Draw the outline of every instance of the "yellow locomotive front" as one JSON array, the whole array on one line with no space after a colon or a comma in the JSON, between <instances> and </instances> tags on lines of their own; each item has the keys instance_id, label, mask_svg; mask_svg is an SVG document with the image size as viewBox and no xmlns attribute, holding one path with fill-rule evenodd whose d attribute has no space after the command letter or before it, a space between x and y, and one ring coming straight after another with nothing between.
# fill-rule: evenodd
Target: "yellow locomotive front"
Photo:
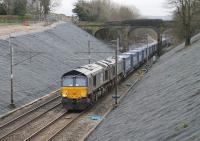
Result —
<instances>
[{"instance_id":1,"label":"yellow locomotive front","mask_svg":"<svg viewBox=\"0 0 200 141\"><path fill-rule=\"evenodd\" d=\"M90 100L88 98L88 80L86 76L82 74L77 74L76 72L64 74L62 77L61 88L60 92L62 97L62 103L64 107L68 110L82 110L86 108L89 104Z\"/></svg>"}]
</instances>

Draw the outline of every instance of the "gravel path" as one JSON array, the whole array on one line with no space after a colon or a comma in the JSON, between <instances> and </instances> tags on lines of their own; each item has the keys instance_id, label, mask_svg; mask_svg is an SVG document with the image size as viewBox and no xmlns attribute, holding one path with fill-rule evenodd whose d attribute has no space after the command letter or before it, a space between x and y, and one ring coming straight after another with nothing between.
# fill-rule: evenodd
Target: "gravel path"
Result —
<instances>
[{"instance_id":1,"label":"gravel path","mask_svg":"<svg viewBox=\"0 0 200 141\"><path fill-rule=\"evenodd\" d=\"M200 41L195 40L195 42L191 47L185 48L181 45L162 56L136 88L131 91L123 101L119 107L119 108L112 112L107 118L88 139L88 141L159 141L200 141L200 70Z\"/></svg>"},{"instance_id":2,"label":"gravel path","mask_svg":"<svg viewBox=\"0 0 200 141\"><path fill-rule=\"evenodd\" d=\"M15 33L25 31L23 32L27 31L40 30L41 30L45 28L44 26L44 22L40 22L42 23L32 24L28 25L30 26L26 26L22 24L10 25L0 25L0 37L8 35L12 33Z\"/></svg>"}]
</instances>

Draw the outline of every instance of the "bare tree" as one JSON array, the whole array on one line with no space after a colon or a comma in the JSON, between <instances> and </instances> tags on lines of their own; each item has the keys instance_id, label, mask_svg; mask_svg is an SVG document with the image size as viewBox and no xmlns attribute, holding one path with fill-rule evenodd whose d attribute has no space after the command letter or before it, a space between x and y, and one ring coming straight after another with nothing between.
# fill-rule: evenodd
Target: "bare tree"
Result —
<instances>
[{"instance_id":1,"label":"bare tree","mask_svg":"<svg viewBox=\"0 0 200 141\"><path fill-rule=\"evenodd\" d=\"M6 14L9 15L13 14L13 8L15 0L6 0L2 1L4 2L6 9L5 7L6 11Z\"/></svg>"},{"instance_id":2,"label":"bare tree","mask_svg":"<svg viewBox=\"0 0 200 141\"><path fill-rule=\"evenodd\" d=\"M125 20L129 18L130 17L134 17L134 15L132 11L129 7L122 6L121 8L120 6L119 12L120 10L119 14L122 20Z\"/></svg>"},{"instance_id":3,"label":"bare tree","mask_svg":"<svg viewBox=\"0 0 200 141\"><path fill-rule=\"evenodd\" d=\"M53 11L60 5L61 1L61 0L51 0L50 5L50 11Z\"/></svg>"},{"instance_id":4,"label":"bare tree","mask_svg":"<svg viewBox=\"0 0 200 141\"><path fill-rule=\"evenodd\" d=\"M51 12L50 11L54 10L54 8L58 6L60 2L60 0L40 0L40 8L41 12L43 15L45 20L47 19L47 15Z\"/></svg>"},{"instance_id":5,"label":"bare tree","mask_svg":"<svg viewBox=\"0 0 200 141\"><path fill-rule=\"evenodd\" d=\"M185 41L185 45L187 46L191 44L191 39L193 31L193 27L192 23L195 19L194 18L197 13L198 13L199 9L200 0L170 0L170 6L171 4L174 8L175 6L175 11L174 16L175 18L178 22L182 28L183 29L182 34L184 34Z\"/></svg>"},{"instance_id":6,"label":"bare tree","mask_svg":"<svg viewBox=\"0 0 200 141\"><path fill-rule=\"evenodd\" d=\"M48 13L49 15L50 9L50 0L40 0L40 4L41 8L40 10L43 10L41 12L44 16L45 21L47 18Z\"/></svg>"}]
</instances>

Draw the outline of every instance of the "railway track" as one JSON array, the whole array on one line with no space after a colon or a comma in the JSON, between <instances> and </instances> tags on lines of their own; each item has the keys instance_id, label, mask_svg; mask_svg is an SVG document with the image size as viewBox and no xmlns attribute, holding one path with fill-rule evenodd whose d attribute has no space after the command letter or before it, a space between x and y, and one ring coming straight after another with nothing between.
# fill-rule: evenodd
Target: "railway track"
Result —
<instances>
[{"instance_id":1,"label":"railway track","mask_svg":"<svg viewBox=\"0 0 200 141\"><path fill-rule=\"evenodd\" d=\"M37 106L16 117L11 120L7 121L0 125L0 141L8 141L12 140L19 141L29 141L36 140L34 141L44 140L48 141L53 140L55 136L56 136L71 124L83 114L85 112L79 113L70 113L66 112L66 110L62 108L61 101L60 103L61 99L60 95L55 97L49 100L44 103Z\"/></svg>"},{"instance_id":2,"label":"railway track","mask_svg":"<svg viewBox=\"0 0 200 141\"><path fill-rule=\"evenodd\" d=\"M39 119L50 111L59 107L60 106L61 108L61 103L60 101L61 97L59 96L57 96L37 106L32 108L26 112L20 115L15 117L12 119L0 125L0 140L7 140L5 139L10 137L9 136L21 129L35 120Z\"/></svg>"},{"instance_id":3,"label":"railway track","mask_svg":"<svg viewBox=\"0 0 200 141\"><path fill-rule=\"evenodd\" d=\"M8 141L12 140L19 141L44 141L42 140L49 141L56 140L64 133L69 133L65 131L71 131L71 128L75 125L78 127L76 124L78 124L78 120L83 118L85 116L85 121L87 121L88 116L87 116L83 115L89 110L85 110L84 112L80 113L70 113L65 111L62 107L61 102L60 104L61 99L60 95L55 97L39 105L16 117L11 120L4 123L0 125L0 141ZM111 100L107 100L109 101L107 102L111 104ZM72 134L75 133L72 129ZM93 124L92 122L87 125ZM129 89L128 91L125 93L128 93ZM98 110L96 111L100 111L102 110ZM91 132L91 130L88 131ZM93 128L92 131L94 130Z\"/></svg>"},{"instance_id":4,"label":"railway track","mask_svg":"<svg viewBox=\"0 0 200 141\"><path fill-rule=\"evenodd\" d=\"M60 115L60 116L53 120L45 126L39 130L35 132L24 140L25 141L41 141L46 140L44 141L49 141L53 140L55 136L56 136L70 125L84 113L84 112L80 113L64 113Z\"/></svg>"}]
</instances>

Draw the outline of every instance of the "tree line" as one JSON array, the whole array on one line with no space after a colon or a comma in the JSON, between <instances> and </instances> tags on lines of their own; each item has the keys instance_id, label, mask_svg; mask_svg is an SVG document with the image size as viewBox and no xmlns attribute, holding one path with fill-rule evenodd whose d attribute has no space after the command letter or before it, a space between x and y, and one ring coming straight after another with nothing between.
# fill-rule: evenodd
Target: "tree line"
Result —
<instances>
[{"instance_id":1,"label":"tree line","mask_svg":"<svg viewBox=\"0 0 200 141\"><path fill-rule=\"evenodd\" d=\"M79 0L75 3L74 8L73 10L72 10L80 21L99 22L113 21L120 20L124 20L137 18L139 15L138 10L133 6L131 7L123 5L120 5L116 3L109 0L92 0L88 1L84 0Z\"/></svg>"},{"instance_id":2,"label":"tree line","mask_svg":"<svg viewBox=\"0 0 200 141\"><path fill-rule=\"evenodd\" d=\"M28 14L33 15L41 16L45 18L46 18L50 11L58 4L59 0L0 0L0 15L16 15L24 17L24 16Z\"/></svg>"}]
</instances>

